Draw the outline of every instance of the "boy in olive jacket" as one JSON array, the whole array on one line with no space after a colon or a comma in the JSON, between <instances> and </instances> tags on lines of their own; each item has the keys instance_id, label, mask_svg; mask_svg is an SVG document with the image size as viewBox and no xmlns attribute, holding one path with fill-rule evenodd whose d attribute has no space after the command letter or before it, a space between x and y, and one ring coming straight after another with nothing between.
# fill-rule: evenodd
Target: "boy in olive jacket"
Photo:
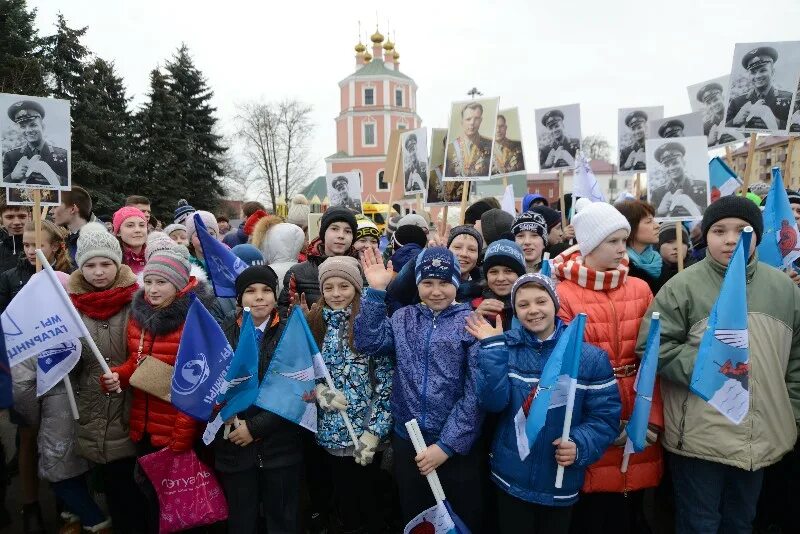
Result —
<instances>
[{"instance_id":1,"label":"boy in olive jacket","mask_svg":"<svg viewBox=\"0 0 800 534\"><path fill-rule=\"evenodd\" d=\"M640 328L637 349L643 350L648 332L650 313L657 310L661 315L661 344L659 358L665 427L662 444L669 454L669 462L674 484L677 532L751 532L765 467L778 462L794 445L797 437L796 424L800 417L800 290L786 274L758 260L755 249L763 233L762 215L754 202L741 197L727 196L711 204L705 212L702 222L702 232L708 243L707 257L677 275L665 284L652 303ZM736 426L704 400L690 392L689 386L700 342L706 328L710 312L718 296L726 268L742 231L747 226L753 227L754 233L746 269L749 343L749 410L743 421Z\"/></svg>"}]
</instances>

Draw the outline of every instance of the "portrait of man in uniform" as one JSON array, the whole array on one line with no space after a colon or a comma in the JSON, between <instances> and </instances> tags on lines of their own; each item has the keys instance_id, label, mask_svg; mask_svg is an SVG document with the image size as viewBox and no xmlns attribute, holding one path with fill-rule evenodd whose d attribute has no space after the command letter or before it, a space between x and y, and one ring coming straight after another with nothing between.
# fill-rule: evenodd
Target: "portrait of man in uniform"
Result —
<instances>
[{"instance_id":1,"label":"portrait of man in uniform","mask_svg":"<svg viewBox=\"0 0 800 534\"><path fill-rule=\"evenodd\" d=\"M339 173L329 174L326 176L327 192L331 207L343 207L358 213L362 213L361 200L361 193L359 172L349 172L347 173Z\"/></svg>"},{"instance_id":2,"label":"portrait of man in uniform","mask_svg":"<svg viewBox=\"0 0 800 534\"><path fill-rule=\"evenodd\" d=\"M496 124L494 147L494 154L491 172L492 176L504 174L519 173L526 171L522 145L519 117L517 107L505 110L501 110L497 117Z\"/></svg>"},{"instance_id":3,"label":"portrait of man in uniform","mask_svg":"<svg viewBox=\"0 0 800 534\"><path fill-rule=\"evenodd\" d=\"M726 93L729 83L729 76L723 76L692 85L687 88L691 110L702 113L702 124L703 134L707 137L707 147L720 147L743 139L743 135L739 132L725 127L725 115Z\"/></svg>"},{"instance_id":4,"label":"portrait of man in uniform","mask_svg":"<svg viewBox=\"0 0 800 534\"><path fill-rule=\"evenodd\" d=\"M580 146L580 109L578 104L535 110L540 171L575 168L575 159Z\"/></svg>"},{"instance_id":5,"label":"portrait of man in uniform","mask_svg":"<svg viewBox=\"0 0 800 534\"><path fill-rule=\"evenodd\" d=\"M676 116L659 119L655 119L648 121L648 132L647 139L666 138L674 138L695 136L699 136L703 135L703 122L702 113L696 112Z\"/></svg>"},{"instance_id":6,"label":"portrait of man in uniform","mask_svg":"<svg viewBox=\"0 0 800 534\"><path fill-rule=\"evenodd\" d=\"M497 115L498 99L479 99L472 101L454 103L451 109L451 120L448 135L449 142L446 148L445 163L445 179L488 179L490 172L495 123Z\"/></svg>"},{"instance_id":7,"label":"portrait of man in uniform","mask_svg":"<svg viewBox=\"0 0 800 534\"><path fill-rule=\"evenodd\" d=\"M800 42L785 42L781 43L738 43L735 48L725 126L750 131L762 131L775 133L786 132L788 125L793 95L800 73Z\"/></svg>"},{"instance_id":8,"label":"portrait of man in uniform","mask_svg":"<svg viewBox=\"0 0 800 534\"><path fill-rule=\"evenodd\" d=\"M708 169L706 162L707 147L704 136L695 136L674 140L669 138L648 140L647 145L649 175L652 175L651 186L652 191L648 190L648 200L656 209L656 218L676 220L700 219L709 202Z\"/></svg>"},{"instance_id":9,"label":"portrait of man in uniform","mask_svg":"<svg viewBox=\"0 0 800 534\"><path fill-rule=\"evenodd\" d=\"M407 132L404 132L401 136L401 142L403 153L403 169L405 194L425 193L426 189L426 185L425 180L427 176L427 129L421 128Z\"/></svg>"},{"instance_id":10,"label":"portrait of man in uniform","mask_svg":"<svg viewBox=\"0 0 800 534\"><path fill-rule=\"evenodd\" d=\"M447 129L432 129L431 143L430 166L428 176L427 192L425 203L428 206L460 205L464 181L444 181L444 156L447 144ZM466 182L469 191L470 182Z\"/></svg>"},{"instance_id":11,"label":"portrait of man in uniform","mask_svg":"<svg viewBox=\"0 0 800 534\"><path fill-rule=\"evenodd\" d=\"M11 187L34 187L54 189L68 189L70 184L69 173L69 152L67 148L63 148L53 141L47 129L48 111L43 102L48 99L31 99L21 100L15 95L3 95L3 103L7 102L10 96L16 100L6 107L6 115L15 127L9 130L15 138L9 140L7 136L3 141L3 185ZM67 137L64 144L68 147L69 116L67 107L66 118ZM57 107L61 100L52 100L52 105ZM55 120L63 120L62 116Z\"/></svg>"}]
</instances>

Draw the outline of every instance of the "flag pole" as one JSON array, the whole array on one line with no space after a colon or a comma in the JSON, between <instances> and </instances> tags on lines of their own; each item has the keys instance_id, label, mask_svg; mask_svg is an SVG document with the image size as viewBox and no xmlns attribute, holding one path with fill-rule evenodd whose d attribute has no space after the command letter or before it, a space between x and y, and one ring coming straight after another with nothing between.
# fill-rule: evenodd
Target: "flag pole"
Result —
<instances>
[{"instance_id":1,"label":"flag pole","mask_svg":"<svg viewBox=\"0 0 800 534\"><path fill-rule=\"evenodd\" d=\"M37 250L41 248L42 244L41 229L41 189L33 189L33 198L34 204L33 209L33 213L35 236L35 246ZM40 260L38 253L37 255L35 267L35 272L40 272L42 268L42 264L47 262L43 260Z\"/></svg>"},{"instance_id":2,"label":"flag pole","mask_svg":"<svg viewBox=\"0 0 800 534\"><path fill-rule=\"evenodd\" d=\"M421 453L427 448L416 419L412 419L404 424L417 454ZM428 482L435 499L439 504L445 500L445 495L436 471L435 469L425 477Z\"/></svg>"},{"instance_id":3,"label":"flag pole","mask_svg":"<svg viewBox=\"0 0 800 534\"><path fill-rule=\"evenodd\" d=\"M462 183L462 194L460 208L461 211L460 216L460 223L462 226L465 222L466 210L468 201L469 193L469 182L465 180Z\"/></svg>"},{"instance_id":4,"label":"flag pole","mask_svg":"<svg viewBox=\"0 0 800 534\"><path fill-rule=\"evenodd\" d=\"M55 273L41 250L37 248L36 253L37 257L50 277L56 280L56 291L66 308L73 317L81 331L81 337L83 337L89 346L97 360L104 374L110 374L111 370L103 357L76 309L61 283L57 281ZM117 388L117 393L121 393L121 388Z\"/></svg>"},{"instance_id":5,"label":"flag pole","mask_svg":"<svg viewBox=\"0 0 800 534\"><path fill-rule=\"evenodd\" d=\"M565 442L569 440L569 433L571 429L573 411L577 386L577 374L582 348L586 316L586 313L580 313L573 320L580 321L575 334L576 338L574 349L577 353L573 358L572 367L570 374L570 385L567 399L564 423L562 429L561 441ZM557 474L555 483L555 487L560 489L562 487L565 470L564 466L559 465L557 469Z\"/></svg>"},{"instance_id":6,"label":"flag pole","mask_svg":"<svg viewBox=\"0 0 800 534\"><path fill-rule=\"evenodd\" d=\"M749 141L748 153L744 171L743 182L741 188L741 194L742 196L746 195L750 182L750 177L752 170L756 148L757 142L757 133L751 133Z\"/></svg>"},{"instance_id":7,"label":"flag pole","mask_svg":"<svg viewBox=\"0 0 800 534\"><path fill-rule=\"evenodd\" d=\"M79 420L79 415L78 410L69 374L68 373L63 377L63 382L65 386L69 403L74 420Z\"/></svg>"},{"instance_id":8,"label":"flag pole","mask_svg":"<svg viewBox=\"0 0 800 534\"><path fill-rule=\"evenodd\" d=\"M341 411L339 412L343 419L348 432L353 442L354 449L357 445L359 440L352 425L351 421L346 411ZM333 382L328 369L324 362L319 363L323 363L322 368L323 373L326 384L330 390L338 391Z\"/></svg>"}]
</instances>

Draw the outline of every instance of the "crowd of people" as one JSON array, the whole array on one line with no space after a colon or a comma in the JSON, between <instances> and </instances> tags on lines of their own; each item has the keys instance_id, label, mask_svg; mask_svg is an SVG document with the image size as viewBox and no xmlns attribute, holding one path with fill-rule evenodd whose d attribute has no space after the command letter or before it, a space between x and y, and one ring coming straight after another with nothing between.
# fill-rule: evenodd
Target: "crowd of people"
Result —
<instances>
[{"instance_id":1,"label":"crowd of people","mask_svg":"<svg viewBox=\"0 0 800 534\"><path fill-rule=\"evenodd\" d=\"M192 450L216 472L230 509L226 523L202 527L208 532L267 533L327 532L360 533L396 532L436 502L425 477L435 470L452 509L472 533L680 532L685 533L796 532L800 526L788 503L800 480L796 442L800 408L800 292L796 277L759 262L755 249L764 231L761 210L752 197L727 196L713 202L696 225L657 224L655 206L633 198L613 204L578 199L569 219L538 195L526 195L516 216L501 210L496 198L479 199L467 208L462 226L432 225L428 213L393 214L383 232L369 219L344 208L329 208L322 215L318 237L308 241L308 203L297 197L283 218L256 202L245 202L241 226L181 201L166 227L152 218L149 199L134 195L105 223L93 216L91 193L75 185L41 225L41 251L60 278L111 372L104 372L87 345L71 375L80 419L73 421L63 383L37 398L35 357L13 368L12 422L17 426L17 452L11 463L1 462L3 492L12 476L18 476L24 534L45 532L39 499L43 480L57 500L61 532L158 532L158 496L136 459L166 447L175 452ZM199 441L206 424L178 410L172 403L131 383L144 357L174 365L192 299L203 302L235 350L243 330L243 309L248 307L257 332L259 380L266 373L292 308L301 307L333 381L316 384L317 434L254 405L236 415L231 433L220 430L209 447ZM741 231L749 225L755 232L747 263L750 362L750 413L736 426L688 389L698 346ZM567 327L580 313L587 316L569 439L561 439L567 405L554 405L527 456L520 453L520 436L545 365ZM0 204L0 312L35 274L37 237L29 208ZM625 473L621 468L640 361L653 311L661 313L659 380L652 399L645 450L632 455ZM195 217L248 266L235 278L235 298L215 297ZM405 424L417 420L427 448L417 452ZM11 524L13 510L0 509L0 526ZM790 202L800 216L800 194L789 192ZM558 467L564 467L563 485L554 485ZM355 441L342 414L353 423Z\"/></svg>"}]
</instances>

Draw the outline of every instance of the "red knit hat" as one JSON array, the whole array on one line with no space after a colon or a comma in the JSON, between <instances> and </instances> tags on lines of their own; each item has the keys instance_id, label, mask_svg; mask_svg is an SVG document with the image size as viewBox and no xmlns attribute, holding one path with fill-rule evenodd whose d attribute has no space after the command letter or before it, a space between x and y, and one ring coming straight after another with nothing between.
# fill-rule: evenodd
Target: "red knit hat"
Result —
<instances>
[{"instance_id":1,"label":"red knit hat","mask_svg":"<svg viewBox=\"0 0 800 534\"><path fill-rule=\"evenodd\" d=\"M259 220L268 215L266 211L259 209L246 219L245 225L243 230L246 235L252 235L254 229Z\"/></svg>"},{"instance_id":2,"label":"red knit hat","mask_svg":"<svg viewBox=\"0 0 800 534\"><path fill-rule=\"evenodd\" d=\"M125 206L116 211L113 216L113 228L114 234L118 234L121 226L127 218L138 217L147 222L147 216L142 211L135 207L131 206Z\"/></svg>"}]
</instances>

